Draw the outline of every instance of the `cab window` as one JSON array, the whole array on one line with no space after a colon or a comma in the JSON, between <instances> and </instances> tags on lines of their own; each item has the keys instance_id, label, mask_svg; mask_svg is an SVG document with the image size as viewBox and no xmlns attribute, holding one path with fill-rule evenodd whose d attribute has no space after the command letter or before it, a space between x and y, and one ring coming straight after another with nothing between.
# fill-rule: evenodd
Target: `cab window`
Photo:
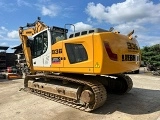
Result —
<instances>
[{"instance_id":1,"label":"cab window","mask_svg":"<svg viewBox=\"0 0 160 120\"><path fill-rule=\"evenodd\" d=\"M52 32L51 35L51 39L52 45L57 42L65 39L65 34L60 32Z\"/></svg>"},{"instance_id":2,"label":"cab window","mask_svg":"<svg viewBox=\"0 0 160 120\"><path fill-rule=\"evenodd\" d=\"M41 33L34 37L34 39L32 49L32 56L35 58L43 54L47 51L48 45L48 40L47 31L45 31Z\"/></svg>"}]
</instances>

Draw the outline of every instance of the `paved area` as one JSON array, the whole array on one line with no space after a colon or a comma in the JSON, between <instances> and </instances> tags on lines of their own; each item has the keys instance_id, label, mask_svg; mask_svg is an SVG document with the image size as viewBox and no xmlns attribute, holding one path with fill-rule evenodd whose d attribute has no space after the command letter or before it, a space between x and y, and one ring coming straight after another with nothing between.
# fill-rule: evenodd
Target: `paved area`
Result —
<instances>
[{"instance_id":1,"label":"paved area","mask_svg":"<svg viewBox=\"0 0 160 120\"><path fill-rule=\"evenodd\" d=\"M23 91L19 91L23 86L23 79L11 80L0 80L0 120L160 120L160 77L156 76L147 75L143 73L140 74L132 74L128 75L133 79L134 86L132 90L128 94L124 95L118 95L108 94L108 98L105 104L100 108L90 113L85 112L57 103L35 95L33 95Z\"/></svg>"}]
</instances>

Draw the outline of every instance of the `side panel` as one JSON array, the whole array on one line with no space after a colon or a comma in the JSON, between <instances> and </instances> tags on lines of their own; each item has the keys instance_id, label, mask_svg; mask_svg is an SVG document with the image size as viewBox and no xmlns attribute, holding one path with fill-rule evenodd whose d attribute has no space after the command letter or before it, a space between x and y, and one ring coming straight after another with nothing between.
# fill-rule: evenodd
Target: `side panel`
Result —
<instances>
[{"instance_id":1,"label":"side panel","mask_svg":"<svg viewBox=\"0 0 160 120\"><path fill-rule=\"evenodd\" d=\"M78 37L73 38L66 40L63 41L63 57L66 59L63 59L64 67L61 67L60 70L61 72L65 72L82 73L93 73L93 34L88 34L90 35L86 35Z\"/></svg>"},{"instance_id":2,"label":"side panel","mask_svg":"<svg viewBox=\"0 0 160 120\"><path fill-rule=\"evenodd\" d=\"M103 52L103 46L101 38L99 34L100 33L95 33L94 36L94 59L93 57L94 61L94 73L97 74L101 73L102 68L103 66L102 67L103 63L102 65L103 61L102 62L103 58L103 55L104 57ZM107 67L106 65L105 67Z\"/></svg>"}]
</instances>

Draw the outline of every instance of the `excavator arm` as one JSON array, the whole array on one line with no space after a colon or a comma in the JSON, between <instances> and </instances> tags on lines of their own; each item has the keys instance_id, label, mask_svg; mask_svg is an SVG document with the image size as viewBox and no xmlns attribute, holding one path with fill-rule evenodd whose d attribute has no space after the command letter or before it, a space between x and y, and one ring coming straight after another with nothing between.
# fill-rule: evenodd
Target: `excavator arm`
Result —
<instances>
[{"instance_id":1,"label":"excavator arm","mask_svg":"<svg viewBox=\"0 0 160 120\"><path fill-rule=\"evenodd\" d=\"M22 45L23 51L25 56L26 62L27 65L29 70L30 70L31 73L33 69L32 58L31 54L30 41L32 41L28 38L39 32L47 28L49 26L45 25L42 21L41 22L39 17L38 16L38 20L37 20L33 23L27 23L27 25L23 27L20 27L19 30L19 35Z\"/></svg>"}]
</instances>

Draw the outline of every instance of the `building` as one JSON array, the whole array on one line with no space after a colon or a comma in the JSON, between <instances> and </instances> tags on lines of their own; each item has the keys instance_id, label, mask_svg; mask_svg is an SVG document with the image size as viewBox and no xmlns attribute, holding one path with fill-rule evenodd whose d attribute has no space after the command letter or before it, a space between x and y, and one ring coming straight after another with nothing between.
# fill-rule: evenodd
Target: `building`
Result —
<instances>
[{"instance_id":1,"label":"building","mask_svg":"<svg viewBox=\"0 0 160 120\"><path fill-rule=\"evenodd\" d=\"M16 64L15 59L16 61L16 55L13 53L6 53L6 50L10 47L6 46L0 46L0 71L6 70L8 66L9 67L17 65Z\"/></svg>"}]
</instances>

